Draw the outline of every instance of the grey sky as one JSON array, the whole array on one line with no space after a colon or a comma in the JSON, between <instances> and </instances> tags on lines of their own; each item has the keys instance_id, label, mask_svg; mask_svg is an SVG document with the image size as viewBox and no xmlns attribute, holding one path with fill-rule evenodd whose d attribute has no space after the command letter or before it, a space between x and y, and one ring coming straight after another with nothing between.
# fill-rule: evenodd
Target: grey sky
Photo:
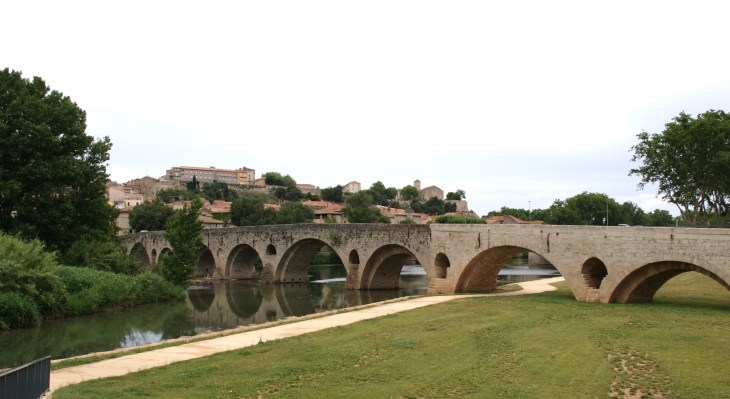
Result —
<instances>
[{"instance_id":1,"label":"grey sky","mask_svg":"<svg viewBox=\"0 0 730 399\"><path fill-rule=\"evenodd\" d=\"M227 168L252 167L260 174L271 170L291 174L298 182L326 186L357 180L367 187L377 180L399 188L419 178L424 186L435 184L447 191L465 189L470 206L480 214L502 207L548 207L554 200L586 191L604 192L621 201L632 200L648 210L659 207L677 213L674 207L655 198L655 189L636 192L637 177L628 177L630 150L639 131L660 132L667 121L683 110L691 114L730 107L730 54L726 50L730 2L724 1L261 1L103 1L4 1L0 15L0 66L22 71L25 77L40 76L53 88L64 92L88 112L88 134L111 137L114 146L108 172L120 182L146 174L159 178L171 165L195 165Z\"/></svg>"}]
</instances>

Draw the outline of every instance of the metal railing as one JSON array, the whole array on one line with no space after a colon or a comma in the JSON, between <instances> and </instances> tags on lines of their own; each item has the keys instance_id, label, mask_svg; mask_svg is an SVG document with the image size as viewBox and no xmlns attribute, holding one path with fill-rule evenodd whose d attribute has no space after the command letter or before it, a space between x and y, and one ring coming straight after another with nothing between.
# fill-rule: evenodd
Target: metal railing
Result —
<instances>
[{"instance_id":1,"label":"metal railing","mask_svg":"<svg viewBox=\"0 0 730 399\"><path fill-rule=\"evenodd\" d=\"M48 356L14 368L5 370L0 372L0 399L37 399L45 396L49 389L50 384L51 358L52 357Z\"/></svg>"}]
</instances>

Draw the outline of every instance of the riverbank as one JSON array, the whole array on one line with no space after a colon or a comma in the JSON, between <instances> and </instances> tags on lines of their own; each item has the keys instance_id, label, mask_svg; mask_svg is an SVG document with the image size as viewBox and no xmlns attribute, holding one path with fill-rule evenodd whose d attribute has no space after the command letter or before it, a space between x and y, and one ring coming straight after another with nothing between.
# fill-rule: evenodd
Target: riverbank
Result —
<instances>
[{"instance_id":1,"label":"riverbank","mask_svg":"<svg viewBox=\"0 0 730 399\"><path fill-rule=\"evenodd\" d=\"M653 303L628 305L587 304L575 301L564 283L554 292L519 297L465 298L362 322L277 341L265 342L250 347L143 371L127 376L86 382L57 390L53 397L134 397L143 395L154 397L277 397L478 397L607 397L612 391L616 396L660 394L664 397L730 397L730 384L725 373L730 367L730 343L726 333L730 328L730 294L715 282L693 272L673 279L661 289Z\"/></svg>"}]
</instances>

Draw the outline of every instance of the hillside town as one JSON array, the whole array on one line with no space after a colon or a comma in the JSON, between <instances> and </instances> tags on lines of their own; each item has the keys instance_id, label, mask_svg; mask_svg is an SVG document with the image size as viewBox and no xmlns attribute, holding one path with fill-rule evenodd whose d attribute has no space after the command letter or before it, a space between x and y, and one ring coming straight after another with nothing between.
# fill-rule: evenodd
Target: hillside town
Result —
<instances>
[{"instance_id":1,"label":"hillside town","mask_svg":"<svg viewBox=\"0 0 730 399\"><path fill-rule=\"evenodd\" d=\"M122 183L108 181L106 190L108 202L120 211L116 221L120 235L135 232L130 223L130 213L138 205L158 199L161 192L182 192L191 184L201 185L205 188L215 183L241 195L261 197L265 199L264 208L278 210L286 199L276 198L275 192L287 189L283 184L267 184L266 174L257 177L255 169L246 167L232 169L192 166L173 166L158 178L147 176ZM334 186L341 189L342 197L339 202L322 198L322 187L308 183L295 183L296 189L304 195L299 201L303 205L312 209L314 216L310 223L349 223L344 210L346 197L363 191L360 181L352 181ZM408 201L412 198L401 193L401 189L396 189L391 203L374 205L381 215L386 218L393 224L425 224L434 222L438 214L414 210ZM439 214L467 217L479 217L469 209L466 199L446 199L444 189L434 185L423 187L417 178L412 185L417 193L415 200L425 202L433 198L447 205L450 211ZM201 210L199 218L207 229L213 229L234 226L229 223L232 201L223 199L204 199L204 205ZM526 222L511 216L486 218L487 224L508 224L543 223L538 221ZM191 199L178 196L164 203L174 210L182 209ZM404 200L405 206L399 205Z\"/></svg>"}]
</instances>

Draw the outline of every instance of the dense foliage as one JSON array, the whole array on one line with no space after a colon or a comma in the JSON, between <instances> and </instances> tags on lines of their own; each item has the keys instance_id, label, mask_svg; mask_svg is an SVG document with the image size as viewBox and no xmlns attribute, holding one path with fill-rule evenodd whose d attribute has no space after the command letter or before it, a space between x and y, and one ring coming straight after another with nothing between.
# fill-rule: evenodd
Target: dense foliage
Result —
<instances>
[{"instance_id":1,"label":"dense foliage","mask_svg":"<svg viewBox=\"0 0 730 399\"><path fill-rule=\"evenodd\" d=\"M185 291L167 282L160 276L149 273L131 276L81 267L59 266L52 253L46 252L41 242L37 240L26 242L16 237L0 234L0 329L29 327L40 324L42 319L91 313L106 309L122 307L173 299L183 299Z\"/></svg>"},{"instance_id":2,"label":"dense foliage","mask_svg":"<svg viewBox=\"0 0 730 399\"><path fill-rule=\"evenodd\" d=\"M203 205L203 201L199 198L195 198L188 207L186 203L181 210L177 211L173 217L168 223L165 233L165 237L172 247L172 253L161 258L162 263L161 272L167 281L180 286L186 285L194 276L197 256L203 244L202 230L204 225L198 218L200 209Z\"/></svg>"},{"instance_id":3,"label":"dense foliage","mask_svg":"<svg viewBox=\"0 0 730 399\"><path fill-rule=\"evenodd\" d=\"M710 110L695 117L683 112L666 124L663 132L658 134L650 134L644 131L637 135L639 142L630 149L634 152L632 161L642 161L642 166L630 170L630 175L638 175L642 178L638 188L644 188L647 183L655 183L663 199L677 206L688 226L709 225L712 217L718 226L723 226L730 210L730 115L722 111Z\"/></svg>"},{"instance_id":4,"label":"dense foliage","mask_svg":"<svg viewBox=\"0 0 730 399\"><path fill-rule=\"evenodd\" d=\"M74 243L69 250L58 256L58 261L63 265L82 267L103 271L132 275L139 273L140 269L140 263L126 254L126 250L117 239L110 239L105 241L100 241L88 242L84 240L79 240Z\"/></svg>"},{"instance_id":5,"label":"dense foliage","mask_svg":"<svg viewBox=\"0 0 730 399\"><path fill-rule=\"evenodd\" d=\"M589 225L606 226L606 217L608 217L608 226L622 224L648 226L670 226L675 224L675 220L668 211L656 209L652 212L647 213L636 204L629 201L620 204L614 199L605 194L584 192L573 197L562 200L557 200L547 209L529 209L502 207L499 211L491 211L485 217L509 215L516 217L522 220L541 220L548 224L565 225Z\"/></svg>"},{"instance_id":6,"label":"dense foliage","mask_svg":"<svg viewBox=\"0 0 730 399\"><path fill-rule=\"evenodd\" d=\"M142 230L153 231L157 231L164 230L167 223L172 217L175 212L171 207L166 205L161 199L157 198L154 201L141 203L133 207L129 215L129 222L130 226L134 231L138 232Z\"/></svg>"},{"instance_id":7,"label":"dense foliage","mask_svg":"<svg viewBox=\"0 0 730 399\"><path fill-rule=\"evenodd\" d=\"M375 205L374 199L369 193L369 191L361 191L351 195L346 200L346 204L343 210L343 212L349 223L390 223L390 219L380 213L379 209Z\"/></svg>"},{"instance_id":8,"label":"dense foliage","mask_svg":"<svg viewBox=\"0 0 730 399\"><path fill-rule=\"evenodd\" d=\"M231 223L237 226L245 226L268 225L276 224L277 216L277 212L274 208L265 208L266 199L259 197L241 197L231 203Z\"/></svg>"},{"instance_id":9,"label":"dense foliage","mask_svg":"<svg viewBox=\"0 0 730 399\"><path fill-rule=\"evenodd\" d=\"M114 235L116 227L114 222L118 211L108 204L105 198L107 177L105 164L109 159L109 151L112 145L108 137L96 140L86 133L86 113L68 98L58 91L52 91L41 78L24 79L20 72L0 69L0 183L0 231L13 233L29 239L38 238L51 250L67 251L78 239L101 240Z\"/></svg>"},{"instance_id":10,"label":"dense foliage","mask_svg":"<svg viewBox=\"0 0 730 399\"><path fill-rule=\"evenodd\" d=\"M386 188L382 182L378 181L371 185L367 192L373 199L373 203L376 205L380 205L387 206L390 200L395 199L398 194L398 190L394 187Z\"/></svg>"},{"instance_id":11,"label":"dense foliage","mask_svg":"<svg viewBox=\"0 0 730 399\"><path fill-rule=\"evenodd\" d=\"M459 189L454 192L448 192L446 196L447 201L448 200L462 200L466 198L465 193L463 190Z\"/></svg>"},{"instance_id":12,"label":"dense foliage","mask_svg":"<svg viewBox=\"0 0 730 399\"><path fill-rule=\"evenodd\" d=\"M268 185L280 186L289 187L296 187L296 181L289 175L284 175L284 176L277 172L267 172L262 175L263 178L265 178L265 183Z\"/></svg>"},{"instance_id":13,"label":"dense foliage","mask_svg":"<svg viewBox=\"0 0 730 399\"><path fill-rule=\"evenodd\" d=\"M457 215L442 215L435 218L435 223L442 224L486 224L486 220L480 218L474 217L468 217Z\"/></svg>"},{"instance_id":14,"label":"dense foliage","mask_svg":"<svg viewBox=\"0 0 730 399\"><path fill-rule=\"evenodd\" d=\"M419 192L414 186L410 185L407 185L401 189L400 192L400 199L404 200L405 201L418 200L419 198Z\"/></svg>"},{"instance_id":15,"label":"dense foliage","mask_svg":"<svg viewBox=\"0 0 730 399\"><path fill-rule=\"evenodd\" d=\"M312 208L303 204L300 202L285 202L281 207L277 215L277 224L289 224L312 223L314 218L314 212Z\"/></svg>"},{"instance_id":16,"label":"dense foliage","mask_svg":"<svg viewBox=\"0 0 730 399\"><path fill-rule=\"evenodd\" d=\"M335 187L329 187L321 190L321 196L322 200L340 203L344 202L344 197L343 193L342 186L339 185Z\"/></svg>"}]
</instances>

